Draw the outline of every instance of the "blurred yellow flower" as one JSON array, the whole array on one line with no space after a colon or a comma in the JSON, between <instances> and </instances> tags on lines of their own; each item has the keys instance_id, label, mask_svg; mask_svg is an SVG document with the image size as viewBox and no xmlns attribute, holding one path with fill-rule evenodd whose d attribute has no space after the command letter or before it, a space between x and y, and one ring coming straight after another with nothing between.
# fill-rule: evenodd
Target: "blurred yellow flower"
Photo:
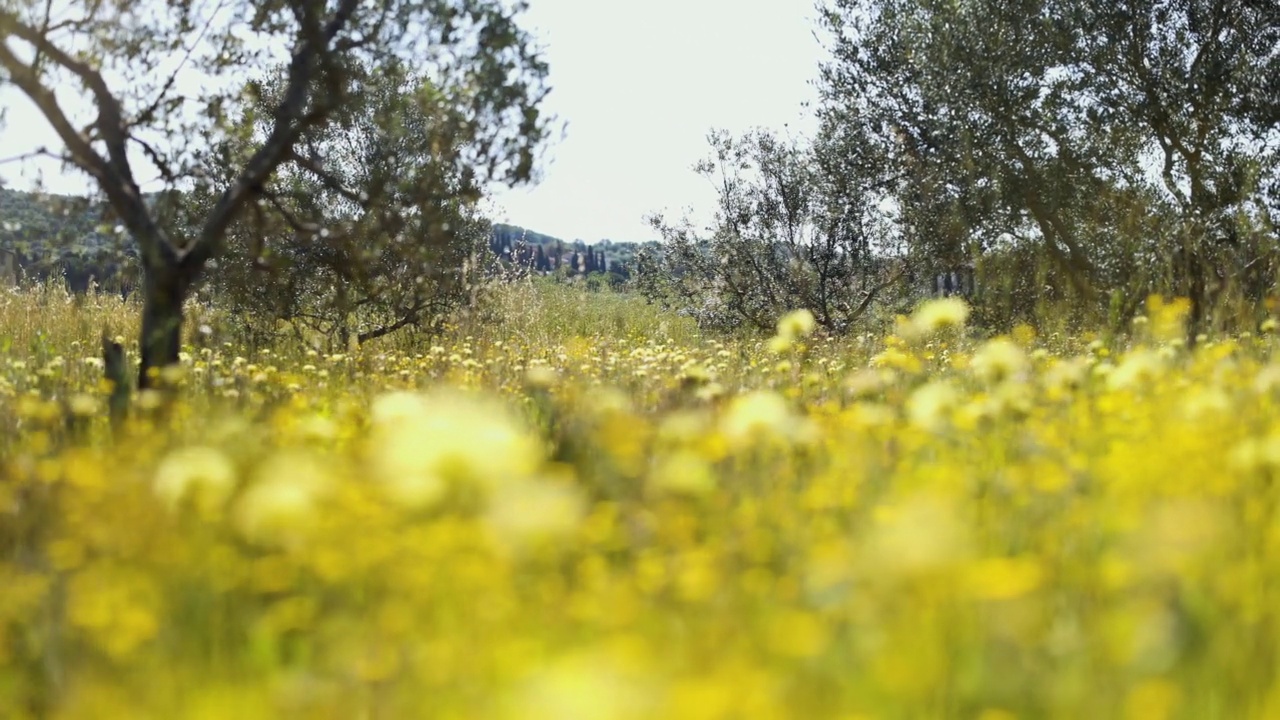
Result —
<instances>
[{"instance_id":1,"label":"blurred yellow flower","mask_svg":"<svg viewBox=\"0 0 1280 720\"><path fill-rule=\"evenodd\" d=\"M586 500L577 488L567 483L534 479L512 481L501 486L490 498L485 518L487 524L501 542L518 549L531 543L566 538L580 526L586 514Z\"/></svg>"},{"instance_id":2,"label":"blurred yellow flower","mask_svg":"<svg viewBox=\"0 0 1280 720\"><path fill-rule=\"evenodd\" d=\"M960 394L949 380L933 380L919 387L908 398L905 405L908 420L914 425L923 429L934 430L942 428L950 418L950 414L960 401Z\"/></svg>"},{"instance_id":3,"label":"blurred yellow flower","mask_svg":"<svg viewBox=\"0 0 1280 720\"><path fill-rule=\"evenodd\" d=\"M1024 557L1020 558L988 558L975 563L969 571L967 581L971 595L984 600L1006 600L1020 597L1037 589L1042 581L1043 573L1040 566L1034 558Z\"/></svg>"},{"instance_id":4,"label":"blurred yellow flower","mask_svg":"<svg viewBox=\"0 0 1280 720\"><path fill-rule=\"evenodd\" d=\"M467 396L454 391L437 390L428 394L418 395L400 392L382 396L374 405L373 424L368 451L375 476L390 499L410 510L431 507L443 498L452 484L460 484L486 489L526 477L536 470L541 460L540 445L501 403L488 397Z\"/></svg>"},{"instance_id":5,"label":"blurred yellow flower","mask_svg":"<svg viewBox=\"0 0 1280 720\"><path fill-rule=\"evenodd\" d=\"M777 393L766 391L752 391L732 398L720 422L720 430L730 444L736 447L742 447L765 438L788 438L792 436L797 424L787 400Z\"/></svg>"},{"instance_id":6,"label":"blurred yellow flower","mask_svg":"<svg viewBox=\"0 0 1280 720\"><path fill-rule=\"evenodd\" d=\"M817 655L827 647L829 640L829 631L815 614L791 610L782 610L770 620L769 641L772 650L785 657L807 658Z\"/></svg>"},{"instance_id":7,"label":"blurred yellow flower","mask_svg":"<svg viewBox=\"0 0 1280 720\"><path fill-rule=\"evenodd\" d=\"M921 338L947 330L963 328L970 314L970 307L963 299L953 297L928 300L921 304L912 315L904 329L915 338Z\"/></svg>"},{"instance_id":8,"label":"blurred yellow flower","mask_svg":"<svg viewBox=\"0 0 1280 720\"><path fill-rule=\"evenodd\" d=\"M270 545L293 546L307 539L316 522L320 504L334 489L334 480L328 467L313 455L297 451L280 451L263 461L257 468L252 482L237 500L234 517L238 528L249 540Z\"/></svg>"},{"instance_id":9,"label":"blurred yellow flower","mask_svg":"<svg viewBox=\"0 0 1280 720\"><path fill-rule=\"evenodd\" d=\"M655 492L694 495L702 495L713 491L716 486L716 480L709 463L694 451L681 449L660 458L655 464L649 475L648 487Z\"/></svg>"},{"instance_id":10,"label":"blurred yellow flower","mask_svg":"<svg viewBox=\"0 0 1280 720\"><path fill-rule=\"evenodd\" d=\"M199 513L208 515L218 511L234 491L237 481L237 471L232 461L220 450L205 446L189 446L170 452L158 465L153 480L153 488L161 500L170 508L176 508L190 497Z\"/></svg>"},{"instance_id":11,"label":"blurred yellow flower","mask_svg":"<svg viewBox=\"0 0 1280 720\"><path fill-rule=\"evenodd\" d=\"M557 658L532 673L502 698L503 718L526 720L623 720L653 717L659 697L657 685L625 661L621 662L605 649L597 649Z\"/></svg>"},{"instance_id":12,"label":"blurred yellow flower","mask_svg":"<svg viewBox=\"0 0 1280 720\"><path fill-rule=\"evenodd\" d=\"M1157 352L1149 348L1138 348L1126 354L1115 368L1106 378L1107 385L1111 390L1133 389L1158 378L1161 371L1165 365L1164 361Z\"/></svg>"},{"instance_id":13,"label":"blurred yellow flower","mask_svg":"<svg viewBox=\"0 0 1280 720\"><path fill-rule=\"evenodd\" d=\"M777 336L793 340L809 336L816 329L816 320L812 312L807 309L799 309L783 315L777 322Z\"/></svg>"},{"instance_id":14,"label":"blurred yellow flower","mask_svg":"<svg viewBox=\"0 0 1280 720\"><path fill-rule=\"evenodd\" d=\"M880 508L866 544L869 558L875 569L888 577L929 573L947 569L963 561L972 551L971 531L958 515L955 501L941 494L920 493L907 498L897 504Z\"/></svg>"},{"instance_id":15,"label":"blurred yellow flower","mask_svg":"<svg viewBox=\"0 0 1280 720\"><path fill-rule=\"evenodd\" d=\"M976 376L990 382L998 382L1024 375L1029 367L1029 361L1024 350L1008 338L996 338L985 343L974 353L969 366Z\"/></svg>"},{"instance_id":16,"label":"blurred yellow flower","mask_svg":"<svg viewBox=\"0 0 1280 720\"><path fill-rule=\"evenodd\" d=\"M782 354L788 351L793 347L795 340L792 336L775 335L767 342L767 347L770 352L776 354Z\"/></svg>"},{"instance_id":17,"label":"blurred yellow flower","mask_svg":"<svg viewBox=\"0 0 1280 720\"><path fill-rule=\"evenodd\" d=\"M96 565L74 573L68 582L67 595L67 619L72 627L84 633L94 645L113 659L122 660L154 638L159 630L160 597L153 582L139 572L124 566Z\"/></svg>"}]
</instances>

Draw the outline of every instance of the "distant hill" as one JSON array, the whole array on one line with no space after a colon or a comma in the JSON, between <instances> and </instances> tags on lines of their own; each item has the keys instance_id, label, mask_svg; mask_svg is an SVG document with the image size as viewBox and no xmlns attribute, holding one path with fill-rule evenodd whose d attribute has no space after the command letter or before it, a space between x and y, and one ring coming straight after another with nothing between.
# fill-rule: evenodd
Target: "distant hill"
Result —
<instances>
[{"instance_id":1,"label":"distant hill","mask_svg":"<svg viewBox=\"0 0 1280 720\"><path fill-rule=\"evenodd\" d=\"M0 188L0 276L13 278L19 271L29 277L43 278L63 276L74 291L84 291L92 279L105 288L130 287L137 277L136 251L116 229L105 206L83 197L38 193ZM576 274L611 273L625 279L635 267L636 252L647 243L606 240L590 243L580 240L568 241L511 224L494 224L489 248L506 262L519 262L539 272Z\"/></svg>"},{"instance_id":2,"label":"distant hill","mask_svg":"<svg viewBox=\"0 0 1280 720\"><path fill-rule=\"evenodd\" d=\"M505 259L521 261L542 272L551 272L563 269L572 273L615 273L625 278L634 270L637 252L647 245L657 245L652 241L641 243L606 239L591 243L578 239L568 241L509 224L498 223L493 226L490 248L496 255Z\"/></svg>"},{"instance_id":3,"label":"distant hill","mask_svg":"<svg viewBox=\"0 0 1280 720\"><path fill-rule=\"evenodd\" d=\"M122 236L116 233L104 206L82 197L18 191L0 188L0 273L12 277L19 271L38 278L62 275L74 290L85 290L91 277L105 285L109 279L125 280L136 275L135 252Z\"/></svg>"}]
</instances>

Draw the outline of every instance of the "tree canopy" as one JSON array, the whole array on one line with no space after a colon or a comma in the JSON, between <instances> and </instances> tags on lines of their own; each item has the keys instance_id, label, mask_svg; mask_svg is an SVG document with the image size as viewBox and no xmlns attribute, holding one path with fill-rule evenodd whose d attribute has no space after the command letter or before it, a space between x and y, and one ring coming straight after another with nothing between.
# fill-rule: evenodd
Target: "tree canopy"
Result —
<instances>
[{"instance_id":1,"label":"tree canopy","mask_svg":"<svg viewBox=\"0 0 1280 720\"><path fill-rule=\"evenodd\" d=\"M1088 309L1118 291L1132 303L1154 290L1190 296L1194 334L1217 302L1231 297L1259 297L1275 279L1274 234L1280 178L1280 94L1275 93L1280 67L1280 6L1253 0L1046 0L934 2L930 0L832 0L824 11L824 23L833 38L832 59L823 68L823 134L833 142L872 148L879 164L902 174L896 195L904 228L924 256L950 261L1009 246L1033 248L1050 294Z\"/></svg>"}]
</instances>

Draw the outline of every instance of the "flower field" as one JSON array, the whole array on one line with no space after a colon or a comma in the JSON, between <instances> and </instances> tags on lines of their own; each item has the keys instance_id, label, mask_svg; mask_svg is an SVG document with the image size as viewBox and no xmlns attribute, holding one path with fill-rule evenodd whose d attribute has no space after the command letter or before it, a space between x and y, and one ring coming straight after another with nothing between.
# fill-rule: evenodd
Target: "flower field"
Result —
<instances>
[{"instance_id":1,"label":"flower field","mask_svg":"<svg viewBox=\"0 0 1280 720\"><path fill-rule=\"evenodd\" d=\"M133 309L111 298L76 301L51 292L7 291L0 306L0 718L329 718L676 719L751 718L1127 718L1280 718L1280 366L1270 321L1258 332L1182 345L1184 304L1152 300L1127 337L979 336L959 301L933 301L883 335L820 339L803 311L783 318L773 339L704 338L677 320L614 299L593 320L547 301L508 322L334 354L291 344L253 349L196 333L172 376L176 401L143 394L118 432L109 427L98 335L109 324L131 339Z\"/></svg>"}]
</instances>

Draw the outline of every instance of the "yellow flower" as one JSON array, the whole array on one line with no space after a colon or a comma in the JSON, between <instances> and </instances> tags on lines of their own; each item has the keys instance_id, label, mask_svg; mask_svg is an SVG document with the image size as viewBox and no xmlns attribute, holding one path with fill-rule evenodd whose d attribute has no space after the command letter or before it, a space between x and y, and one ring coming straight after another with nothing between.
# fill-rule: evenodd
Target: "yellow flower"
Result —
<instances>
[{"instance_id":1,"label":"yellow flower","mask_svg":"<svg viewBox=\"0 0 1280 720\"><path fill-rule=\"evenodd\" d=\"M848 376L845 381L844 386L847 395L852 399L868 399L876 397L886 389L895 379L893 371L885 368L878 369L867 369L856 372Z\"/></svg>"},{"instance_id":2,"label":"yellow flower","mask_svg":"<svg viewBox=\"0 0 1280 720\"><path fill-rule=\"evenodd\" d=\"M948 380L933 380L916 389L907 400L905 407L908 419L912 424L924 429L935 430L941 428L947 421L951 412L959 402L959 393Z\"/></svg>"},{"instance_id":3,"label":"yellow flower","mask_svg":"<svg viewBox=\"0 0 1280 720\"><path fill-rule=\"evenodd\" d=\"M732 445L742 447L764 437L786 438L790 436L796 423L786 400L779 394L768 391L754 391L732 398L720 424L721 432Z\"/></svg>"},{"instance_id":4,"label":"yellow flower","mask_svg":"<svg viewBox=\"0 0 1280 720\"><path fill-rule=\"evenodd\" d=\"M1044 574L1035 558L1023 557L1021 558L990 558L977 562L970 570L968 576L969 591L975 597L988 600L1007 600L1025 595L1040 587Z\"/></svg>"},{"instance_id":5,"label":"yellow flower","mask_svg":"<svg viewBox=\"0 0 1280 720\"><path fill-rule=\"evenodd\" d=\"M649 475L649 488L659 493L702 495L715 490L716 481L710 465L700 455L690 450L679 450L659 460Z\"/></svg>"},{"instance_id":6,"label":"yellow flower","mask_svg":"<svg viewBox=\"0 0 1280 720\"><path fill-rule=\"evenodd\" d=\"M510 414L502 404L485 397L468 397L454 391L436 391L422 396L398 393L382 397L375 405L374 422L369 449L372 468L383 489L391 500L409 509L428 508L443 499L451 485L458 483L487 489L530 475L542 461L539 444Z\"/></svg>"},{"instance_id":7,"label":"yellow flower","mask_svg":"<svg viewBox=\"0 0 1280 720\"><path fill-rule=\"evenodd\" d=\"M813 614L790 610L784 610L774 614L769 627L769 642L772 650L785 657L803 658L815 656L825 649L829 641L828 631L817 616Z\"/></svg>"},{"instance_id":8,"label":"yellow flower","mask_svg":"<svg viewBox=\"0 0 1280 720\"><path fill-rule=\"evenodd\" d=\"M485 519L488 526L503 543L519 548L532 542L564 538L572 534L581 524L585 516L586 502L580 491L566 483L538 479L514 481L505 485L495 492L489 503Z\"/></svg>"},{"instance_id":9,"label":"yellow flower","mask_svg":"<svg viewBox=\"0 0 1280 720\"><path fill-rule=\"evenodd\" d=\"M923 366L919 358L913 354L896 347L889 347L872 357L870 363L872 367L888 370L897 370L907 373L915 373L920 371Z\"/></svg>"},{"instance_id":10,"label":"yellow flower","mask_svg":"<svg viewBox=\"0 0 1280 720\"><path fill-rule=\"evenodd\" d=\"M970 368L979 378L992 382L997 382L1016 377L1025 373L1030 365L1025 353L1017 344L1006 338L997 338L986 343L975 353L970 363Z\"/></svg>"},{"instance_id":11,"label":"yellow flower","mask_svg":"<svg viewBox=\"0 0 1280 720\"><path fill-rule=\"evenodd\" d=\"M1090 362L1088 358L1075 358L1068 360L1060 360L1056 362L1044 373L1043 380L1045 387L1055 394L1061 395L1082 387L1088 378L1090 367Z\"/></svg>"},{"instance_id":12,"label":"yellow flower","mask_svg":"<svg viewBox=\"0 0 1280 720\"><path fill-rule=\"evenodd\" d=\"M315 524L320 502L333 490L334 482L328 467L312 455L299 452L282 451L270 457L258 467L253 482L238 500L235 520L240 531L250 540L264 544L290 546L305 539Z\"/></svg>"},{"instance_id":13,"label":"yellow flower","mask_svg":"<svg viewBox=\"0 0 1280 720\"><path fill-rule=\"evenodd\" d=\"M157 467L153 480L153 488L162 501L171 508L177 507L190 496L199 512L207 514L213 512L221 506L234 490L237 479L235 466L225 454L214 448L203 446L192 446L173 451L166 456Z\"/></svg>"},{"instance_id":14,"label":"yellow flower","mask_svg":"<svg viewBox=\"0 0 1280 720\"><path fill-rule=\"evenodd\" d=\"M710 415L704 411L683 410L670 413L662 420L657 429L656 437L659 442L671 446L683 445L694 442L708 429L710 422Z\"/></svg>"},{"instance_id":15,"label":"yellow flower","mask_svg":"<svg viewBox=\"0 0 1280 720\"><path fill-rule=\"evenodd\" d=\"M528 387L536 389L543 389L552 387L557 382L557 375L556 371L549 367L544 365L535 365L528 368L525 373L525 382Z\"/></svg>"},{"instance_id":16,"label":"yellow flower","mask_svg":"<svg viewBox=\"0 0 1280 720\"><path fill-rule=\"evenodd\" d=\"M956 502L943 495L926 493L910 497L898 504L879 508L874 517L876 523L867 542L870 552L868 558L877 570L888 576L930 573L948 568L964 559L970 551L971 537L969 529L958 517Z\"/></svg>"},{"instance_id":17,"label":"yellow flower","mask_svg":"<svg viewBox=\"0 0 1280 720\"><path fill-rule=\"evenodd\" d=\"M96 397L83 393L79 393L71 397L68 403L69 409L73 415L84 417L90 417L96 414L100 411L100 403Z\"/></svg>"},{"instance_id":18,"label":"yellow flower","mask_svg":"<svg viewBox=\"0 0 1280 720\"><path fill-rule=\"evenodd\" d=\"M812 312L807 309L799 309L783 315L777 322L777 336L793 340L806 337L812 333L816 327L816 320Z\"/></svg>"},{"instance_id":19,"label":"yellow flower","mask_svg":"<svg viewBox=\"0 0 1280 720\"><path fill-rule=\"evenodd\" d=\"M907 328L914 337L919 338L941 332L945 330L962 328L966 322L970 313L969 305L961 298L949 297L930 300L919 306L908 322Z\"/></svg>"},{"instance_id":20,"label":"yellow flower","mask_svg":"<svg viewBox=\"0 0 1280 720\"><path fill-rule=\"evenodd\" d=\"M413 422L420 418L425 411L424 399L420 394L408 391L392 391L381 395L371 404L370 415L372 423L376 426L393 426L402 422Z\"/></svg>"},{"instance_id":21,"label":"yellow flower","mask_svg":"<svg viewBox=\"0 0 1280 720\"><path fill-rule=\"evenodd\" d=\"M1147 348L1139 348L1127 354L1120 363L1106 378L1108 387L1113 390L1133 388L1139 385L1156 379L1164 367L1164 361L1157 351Z\"/></svg>"},{"instance_id":22,"label":"yellow flower","mask_svg":"<svg viewBox=\"0 0 1280 720\"><path fill-rule=\"evenodd\" d=\"M634 661L608 649L591 649L544 663L501 698L503 707L502 718L525 720L622 720L660 716L656 705L658 697L654 683L639 672Z\"/></svg>"},{"instance_id":23,"label":"yellow flower","mask_svg":"<svg viewBox=\"0 0 1280 720\"><path fill-rule=\"evenodd\" d=\"M789 336L777 335L769 339L767 346L769 351L774 354L782 354L790 350L794 344L794 338Z\"/></svg>"},{"instance_id":24,"label":"yellow flower","mask_svg":"<svg viewBox=\"0 0 1280 720\"><path fill-rule=\"evenodd\" d=\"M1148 298L1148 314L1151 320L1152 336L1158 339L1168 341L1181 336L1185 329L1187 317L1190 311L1190 302L1188 298L1182 297L1166 302L1161 296L1153 295Z\"/></svg>"},{"instance_id":25,"label":"yellow flower","mask_svg":"<svg viewBox=\"0 0 1280 720\"><path fill-rule=\"evenodd\" d=\"M148 577L126 567L93 566L71 575L67 591L67 618L71 626L84 634L113 659L123 660L156 635L160 626L157 614L162 600L153 582Z\"/></svg>"}]
</instances>

